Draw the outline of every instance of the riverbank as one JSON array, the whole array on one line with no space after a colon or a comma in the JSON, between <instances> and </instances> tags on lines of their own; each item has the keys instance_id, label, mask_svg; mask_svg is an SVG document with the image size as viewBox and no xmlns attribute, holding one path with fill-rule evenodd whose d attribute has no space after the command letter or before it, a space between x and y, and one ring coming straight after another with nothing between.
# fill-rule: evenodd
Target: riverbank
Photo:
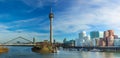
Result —
<instances>
[{"instance_id":1,"label":"riverbank","mask_svg":"<svg viewBox=\"0 0 120 58\"><path fill-rule=\"evenodd\" d=\"M7 47L1 46L0 47L0 53L8 52L9 49Z\"/></svg>"}]
</instances>

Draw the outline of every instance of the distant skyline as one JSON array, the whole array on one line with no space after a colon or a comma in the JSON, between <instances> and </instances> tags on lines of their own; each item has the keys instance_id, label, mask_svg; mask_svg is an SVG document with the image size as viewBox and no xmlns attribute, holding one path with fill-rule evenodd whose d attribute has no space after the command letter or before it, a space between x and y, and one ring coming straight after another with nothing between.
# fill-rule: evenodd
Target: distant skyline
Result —
<instances>
[{"instance_id":1,"label":"distant skyline","mask_svg":"<svg viewBox=\"0 0 120 58\"><path fill-rule=\"evenodd\" d=\"M118 0L0 0L0 42L4 42L7 40L8 40L21 36L30 39L31 41L33 37L35 37L37 41L49 40L49 18L48 16L50 12L50 7L54 8L53 9L54 17L53 23L54 35L54 39L58 40L56 41L61 41L65 38L70 39L74 39L78 38L78 33L80 33L82 31L86 31L88 32L96 30L99 31L114 30L116 35L120 36L120 9L119 4L120 6L120 1Z\"/></svg>"}]
</instances>

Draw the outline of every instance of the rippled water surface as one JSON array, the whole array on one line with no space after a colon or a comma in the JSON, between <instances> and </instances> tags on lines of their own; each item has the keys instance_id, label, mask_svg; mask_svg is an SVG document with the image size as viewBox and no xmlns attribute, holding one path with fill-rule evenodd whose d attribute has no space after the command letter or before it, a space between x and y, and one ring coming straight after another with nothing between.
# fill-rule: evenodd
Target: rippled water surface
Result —
<instances>
[{"instance_id":1,"label":"rippled water surface","mask_svg":"<svg viewBox=\"0 0 120 58\"><path fill-rule=\"evenodd\" d=\"M5 53L1 53L0 56L0 58L120 58L120 53L108 52L87 52L73 51L64 50L63 52L63 50L59 50L59 52L57 53L45 54L35 53L31 51L31 47L17 46L9 46L8 49L9 47L9 52Z\"/></svg>"}]
</instances>

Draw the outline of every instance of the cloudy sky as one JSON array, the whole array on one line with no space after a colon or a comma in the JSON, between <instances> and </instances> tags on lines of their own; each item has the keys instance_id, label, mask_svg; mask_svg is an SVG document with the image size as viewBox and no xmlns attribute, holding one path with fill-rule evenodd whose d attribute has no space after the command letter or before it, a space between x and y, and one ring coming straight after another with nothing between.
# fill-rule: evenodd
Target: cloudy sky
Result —
<instances>
[{"instance_id":1,"label":"cloudy sky","mask_svg":"<svg viewBox=\"0 0 120 58\"><path fill-rule=\"evenodd\" d=\"M61 41L65 38L69 39L73 39L78 38L78 33L84 30L88 32L96 30L103 31L110 29L113 29L115 32L115 34L120 35L120 1L118 0L0 0L0 42L4 42L11 39L21 36L30 40L32 40L33 37L35 37L37 41L41 41L44 40L49 39L49 19L48 15L50 11L50 7L54 8L53 9L54 17L53 27L54 31L54 39L58 40L56 41Z\"/></svg>"}]
</instances>

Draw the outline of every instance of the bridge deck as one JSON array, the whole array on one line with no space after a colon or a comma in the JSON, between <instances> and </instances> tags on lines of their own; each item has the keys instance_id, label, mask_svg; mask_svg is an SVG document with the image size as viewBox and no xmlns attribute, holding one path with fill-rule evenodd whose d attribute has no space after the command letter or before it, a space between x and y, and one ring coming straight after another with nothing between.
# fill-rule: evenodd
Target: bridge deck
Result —
<instances>
[{"instance_id":1,"label":"bridge deck","mask_svg":"<svg viewBox=\"0 0 120 58\"><path fill-rule=\"evenodd\" d=\"M1 44L0 46L34 46L36 44Z\"/></svg>"}]
</instances>

